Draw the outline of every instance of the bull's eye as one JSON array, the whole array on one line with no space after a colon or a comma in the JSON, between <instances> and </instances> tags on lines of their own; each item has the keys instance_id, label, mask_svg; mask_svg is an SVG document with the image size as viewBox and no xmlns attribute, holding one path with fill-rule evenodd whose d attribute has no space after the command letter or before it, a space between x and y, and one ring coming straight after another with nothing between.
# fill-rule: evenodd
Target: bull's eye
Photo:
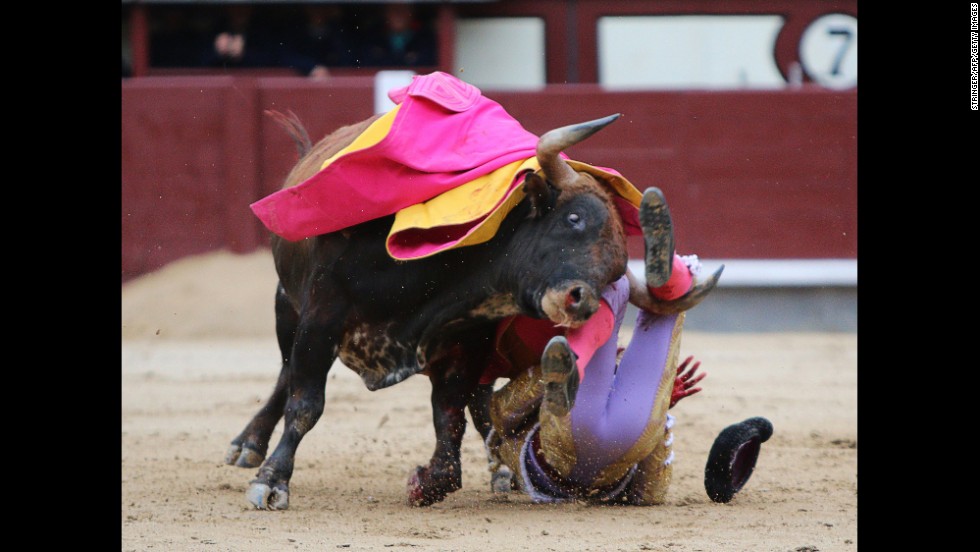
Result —
<instances>
[{"instance_id":1,"label":"bull's eye","mask_svg":"<svg viewBox=\"0 0 980 552\"><path fill-rule=\"evenodd\" d=\"M567 221L570 226L575 229L581 229L585 226L581 216L576 213L570 213L567 217Z\"/></svg>"}]
</instances>

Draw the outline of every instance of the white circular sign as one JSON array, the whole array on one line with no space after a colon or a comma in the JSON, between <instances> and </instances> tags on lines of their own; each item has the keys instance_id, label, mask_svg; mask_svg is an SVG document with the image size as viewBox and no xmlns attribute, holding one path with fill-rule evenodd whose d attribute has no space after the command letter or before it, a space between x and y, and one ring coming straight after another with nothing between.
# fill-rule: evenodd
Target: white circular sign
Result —
<instances>
[{"instance_id":1,"label":"white circular sign","mask_svg":"<svg viewBox=\"0 0 980 552\"><path fill-rule=\"evenodd\" d=\"M800 59L803 69L810 78L822 85L830 88L841 89L855 87L857 83L857 18L843 14L828 14L815 19L805 30L800 41Z\"/></svg>"}]
</instances>

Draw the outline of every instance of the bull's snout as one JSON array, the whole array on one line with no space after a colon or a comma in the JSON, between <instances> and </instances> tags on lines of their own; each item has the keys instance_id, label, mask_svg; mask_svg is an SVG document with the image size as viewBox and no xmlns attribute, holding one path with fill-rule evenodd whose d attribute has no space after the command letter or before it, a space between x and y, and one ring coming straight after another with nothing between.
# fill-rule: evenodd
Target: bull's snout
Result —
<instances>
[{"instance_id":1,"label":"bull's snout","mask_svg":"<svg viewBox=\"0 0 980 552\"><path fill-rule=\"evenodd\" d=\"M565 300L565 310L577 318L586 319L594 313L598 306L597 303L593 309L592 302L588 300L595 296L590 292L588 288L581 286L577 286L568 291Z\"/></svg>"},{"instance_id":2,"label":"bull's snout","mask_svg":"<svg viewBox=\"0 0 980 552\"><path fill-rule=\"evenodd\" d=\"M592 287L582 282L570 282L556 288L549 289L542 298L542 309L551 321L560 326L571 327L576 327L581 325L593 315L599 309L599 296Z\"/></svg>"}]
</instances>

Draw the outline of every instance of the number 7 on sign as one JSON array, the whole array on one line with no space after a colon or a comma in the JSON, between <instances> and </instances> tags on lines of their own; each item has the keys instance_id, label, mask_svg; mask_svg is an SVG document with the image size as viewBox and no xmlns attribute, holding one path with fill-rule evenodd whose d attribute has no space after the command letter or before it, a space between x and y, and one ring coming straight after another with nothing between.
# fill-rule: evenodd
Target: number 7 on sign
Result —
<instances>
[{"instance_id":1,"label":"number 7 on sign","mask_svg":"<svg viewBox=\"0 0 980 552\"><path fill-rule=\"evenodd\" d=\"M821 16L812 21L803 32L799 45L799 56L800 62L807 75L814 81L823 86L840 89L850 88L857 85L857 19L851 15L836 13Z\"/></svg>"},{"instance_id":2,"label":"number 7 on sign","mask_svg":"<svg viewBox=\"0 0 980 552\"><path fill-rule=\"evenodd\" d=\"M853 39L853 34L850 28L828 28L828 34L832 36L843 36L844 40L839 49L830 71L830 74L836 76L841 74L841 64L845 54Z\"/></svg>"}]
</instances>

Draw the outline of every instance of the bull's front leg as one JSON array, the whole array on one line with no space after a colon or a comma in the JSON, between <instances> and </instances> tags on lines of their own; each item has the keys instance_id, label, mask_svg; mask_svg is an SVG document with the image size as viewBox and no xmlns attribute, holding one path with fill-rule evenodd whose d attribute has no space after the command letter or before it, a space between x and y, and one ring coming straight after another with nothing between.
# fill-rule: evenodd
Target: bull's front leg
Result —
<instances>
[{"instance_id":1,"label":"bull's front leg","mask_svg":"<svg viewBox=\"0 0 980 552\"><path fill-rule=\"evenodd\" d=\"M274 389L267 401L251 420L241 433L233 439L224 460L227 464L245 468L259 467L264 459L267 452L271 436L276 425L283 416L287 397L287 386L289 370L289 361L298 323L298 315L290 304L281 283L277 290L275 305L276 317L276 330L282 361L282 366Z\"/></svg>"},{"instance_id":2,"label":"bull's front leg","mask_svg":"<svg viewBox=\"0 0 980 552\"><path fill-rule=\"evenodd\" d=\"M282 367L274 389L266 402L250 421L246 427L232 440L225 457L226 464L244 468L254 468L260 466L267 452L271 435L278 421L282 418L287 397L288 364L284 363Z\"/></svg>"},{"instance_id":3,"label":"bull's front leg","mask_svg":"<svg viewBox=\"0 0 980 552\"><path fill-rule=\"evenodd\" d=\"M449 357L442 360L437 367L433 366L430 375L432 386L431 400L436 441L435 450L427 466L417 466L410 475L407 486L409 504L416 506L427 506L443 500L448 494L462 487L461 460L461 444L466 428L465 409L477 387L480 375L488 357L489 347L477 345L464 348L458 346Z\"/></svg>"},{"instance_id":4,"label":"bull's front leg","mask_svg":"<svg viewBox=\"0 0 980 552\"><path fill-rule=\"evenodd\" d=\"M296 450L302 439L316 424L324 409L324 393L328 372L336 357L342 322L335 309L315 309L301 316L287 367L286 384L285 421L283 433L275 449L259 469L246 494L247 498L252 505L259 509L281 510L289 507L289 482L293 473Z\"/></svg>"}]
</instances>

